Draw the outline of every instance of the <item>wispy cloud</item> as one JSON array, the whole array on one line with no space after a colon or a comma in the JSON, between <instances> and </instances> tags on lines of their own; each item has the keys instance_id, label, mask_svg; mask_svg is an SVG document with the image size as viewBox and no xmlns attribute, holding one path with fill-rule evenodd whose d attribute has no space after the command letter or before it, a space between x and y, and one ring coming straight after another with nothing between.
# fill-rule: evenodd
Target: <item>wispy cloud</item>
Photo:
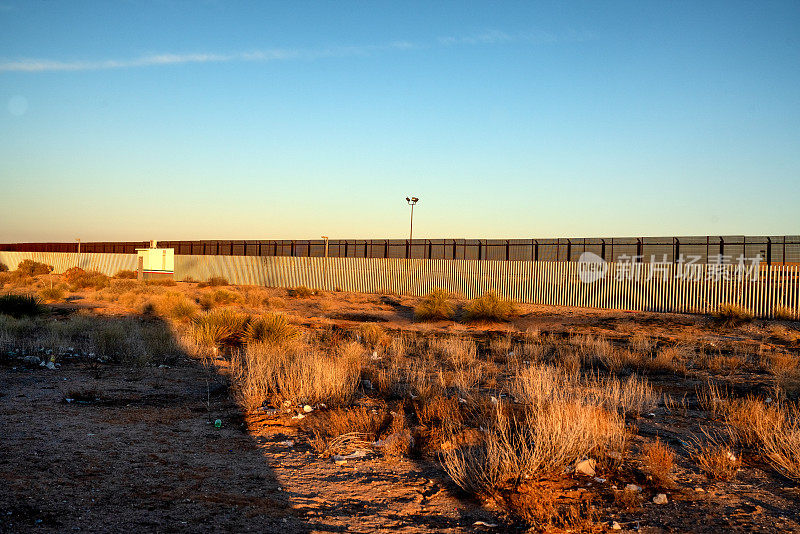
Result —
<instances>
[{"instance_id":1,"label":"wispy cloud","mask_svg":"<svg viewBox=\"0 0 800 534\"><path fill-rule=\"evenodd\" d=\"M188 64L240 62L262 62L300 60L315 60L324 58L370 56L389 51L401 51L427 48L428 45L405 41L396 41L385 44L373 45L338 46L314 49L289 49L279 48L231 53L154 54L125 59L82 60L24 59L0 61L0 72L33 72L88 71ZM585 40L591 36L574 34L563 36L558 36L545 32L535 32L511 34L501 31L492 30L478 34L456 37L442 37L437 40L438 46L493 45L518 42L537 43L547 43Z\"/></svg>"},{"instance_id":2,"label":"wispy cloud","mask_svg":"<svg viewBox=\"0 0 800 534\"><path fill-rule=\"evenodd\" d=\"M326 58L356 56L367 56L387 50L406 50L416 48L416 44L405 41L397 41L382 45L347 46L312 49L279 49L258 50L228 54L210 53L176 54L160 54L148 55L130 59L80 60L65 61L42 59L23 59L0 62L0 72L38 72L103 70L199 63L249 62L262 62L296 60L312 60Z\"/></svg>"},{"instance_id":3,"label":"wispy cloud","mask_svg":"<svg viewBox=\"0 0 800 534\"><path fill-rule=\"evenodd\" d=\"M497 30L491 30L483 32L464 36L457 36L439 37L438 42L444 46L467 45L489 45L514 43L545 44L569 42L580 42L593 39L593 35L589 33L571 31L564 34L555 34L550 32L540 31L534 31L514 33L509 33Z\"/></svg>"}]
</instances>

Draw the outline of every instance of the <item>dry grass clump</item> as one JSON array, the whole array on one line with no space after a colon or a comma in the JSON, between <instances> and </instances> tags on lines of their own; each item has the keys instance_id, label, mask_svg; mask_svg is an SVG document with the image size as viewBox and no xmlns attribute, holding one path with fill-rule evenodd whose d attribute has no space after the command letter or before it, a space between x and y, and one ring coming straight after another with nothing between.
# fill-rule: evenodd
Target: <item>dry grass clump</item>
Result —
<instances>
[{"instance_id":1,"label":"dry grass clump","mask_svg":"<svg viewBox=\"0 0 800 534\"><path fill-rule=\"evenodd\" d=\"M500 322L507 321L513 316L517 314L517 309L512 301L500 298L494 291L490 291L483 294L482 296L472 300L465 306L464 313L464 321L489 321Z\"/></svg>"},{"instance_id":2,"label":"dry grass clump","mask_svg":"<svg viewBox=\"0 0 800 534\"><path fill-rule=\"evenodd\" d=\"M63 299L65 294L64 288L59 285L58 286L48 287L41 289L38 293L39 297L43 300L49 302L54 302L59 301Z\"/></svg>"},{"instance_id":3,"label":"dry grass clump","mask_svg":"<svg viewBox=\"0 0 800 534\"><path fill-rule=\"evenodd\" d=\"M159 279L154 279L144 280L144 284L148 286L156 286L173 287L177 285L177 283L174 279L170 278L161 278Z\"/></svg>"},{"instance_id":4,"label":"dry grass clump","mask_svg":"<svg viewBox=\"0 0 800 534\"><path fill-rule=\"evenodd\" d=\"M715 437L704 431L704 438L696 438L689 448L690 457L709 479L720 480L730 480L735 476L741 465L741 460L729 443L727 439L720 437Z\"/></svg>"},{"instance_id":5,"label":"dry grass clump","mask_svg":"<svg viewBox=\"0 0 800 534\"><path fill-rule=\"evenodd\" d=\"M796 320L796 314L792 309L787 306L783 306L779 305L774 307L772 311L772 317L777 320L790 321Z\"/></svg>"},{"instance_id":6,"label":"dry grass clump","mask_svg":"<svg viewBox=\"0 0 800 534\"><path fill-rule=\"evenodd\" d=\"M505 487L514 489L545 477L558 477L578 459L589 457L601 460L607 458L608 453L621 451L624 446L626 433L623 419L614 412L610 412L598 405L573 399L559 394L548 402L530 406L518 413L500 401L482 426L486 429L481 444L461 447L442 453L443 466L454 482L466 491L489 498L498 498Z\"/></svg>"},{"instance_id":7,"label":"dry grass clump","mask_svg":"<svg viewBox=\"0 0 800 534\"><path fill-rule=\"evenodd\" d=\"M669 487L673 485L672 472L674 468L675 460L674 452L670 448L658 439L655 441L644 446L643 453L643 462L647 470L656 482L663 487Z\"/></svg>"},{"instance_id":8,"label":"dry grass clump","mask_svg":"<svg viewBox=\"0 0 800 534\"><path fill-rule=\"evenodd\" d=\"M242 303L242 296L238 293L222 289L216 289L209 293L205 293L200 297L199 302L200 306L205 310L209 310L218 305L228 305Z\"/></svg>"},{"instance_id":9,"label":"dry grass clump","mask_svg":"<svg viewBox=\"0 0 800 534\"><path fill-rule=\"evenodd\" d=\"M236 398L245 410L252 411L269 401L275 406L287 401L290 405L325 403L329 405L343 405L351 400L359 383L361 367L359 359L319 351L316 347L299 342L279 346L271 344L261 343L248 345L245 349L234 354L231 363L231 369Z\"/></svg>"},{"instance_id":10,"label":"dry grass clump","mask_svg":"<svg viewBox=\"0 0 800 534\"><path fill-rule=\"evenodd\" d=\"M217 347L224 345L235 345L241 343L250 320L248 315L227 308L217 309L195 318L192 323L192 333L197 343L208 346Z\"/></svg>"},{"instance_id":11,"label":"dry grass clump","mask_svg":"<svg viewBox=\"0 0 800 534\"><path fill-rule=\"evenodd\" d=\"M9 268L8 267L5 263L0 262L0 273L7 272L8 272Z\"/></svg>"},{"instance_id":12,"label":"dry grass clump","mask_svg":"<svg viewBox=\"0 0 800 534\"><path fill-rule=\"evenodd\" d=\"M312 445L317 452L325 456L332 454L350 454L354 449L370 447L378 438L378 433L384 425L385 415L376 409L369 408L362 406L347 408L339 408L323 412L310 417L304 428L311 436Z\"/></svg>"},{"instance_id":13,"label":"dry grass clump","mask_svg":"<svg viewBox=\"0 0 800 534\"><path fill-rule=\"evenodd\" d=\"M509 386L511 394L518 402L535 406L545 404L552 398L563 398L578 401L590 402L622 416L629 414L637 415L656 406L658 397L647 381L634 375L629 376L623 381L616 377L581 376L566 371L562 368L545 365L532 365L518 372Z\"/></svg>"},{"instance_id":14,"label":"dry grass clump","mask_svg":"<svg viewBox=\"0 0 800 534\"><path fill-rule=\"evenodd\" d=\"M109 277L97 271L86 271L78 267L73 267L64 272L63 277L68 284L70 284L73 290L91 288L99 290L109 286Z\"/></svg>"},{"instance_id":15,"label":"dry grass clump","mask_svg":"<svg viewBox=\"0 0 800 534\"><path fill-rule=\"evenodd\" d=\"M648 369L654 372L661 372L674 373L678 372L682 373L686 373L686 362L688 358L686 350L680 346L674 346L670 347L664 347L658 350L655 357L646 363Z\"/></svg>"},{"instance_id":16,"label":"dry grass clump","mask_svg":"<svg viewBox=\"0 0 800 534\"><path fill-rule=\"evenodd\" d=\"M733 326L749 322L754 319L754 315L749 310L734 304L725 303L720 304L715 314L715 317L725 324L728 325Z\"/></svg>"},{"instance_id":17,"label":"dry grass clump","mask_svg":"<svg viewBox=\"0 0 800 534\"><path fill-rule=\"evenodd\" d=\"M209 287L213 287L228 286L229 284L228 280L223 277L210 277L207 281L199 282L197 287L202 288Z\"/></svg>"},{"instance_id":18,"label":"dry grass clump","mask_svg":"<svg viewBox=\"0 0 800 534\"><path fill-rule=\"evenodd\" d=\"M634 351L644 354L650 354L657 344L649 335L641 332L636 332L631 337L629 341L632 348Z\"/></svg>"},{"instance_id":19,"label":"dry grass clump","mask_svg":"<svg viewBox=\"0 0 800 534\"><path fill-rule=\"evenodd\" d=\"M19 263L15 271L15 274L20 277L30 277L48 274L53 271L53 266L27 259Z\"/></svg>"},{"instance_id":20,"label":"dry grass clump","mask_svg":"<svg viewBox=\"0 0 800 534\"><path fill-rule=\"evenodd\" d=\"M196 304L182 293L173 292L169 292L157 297L153 305L158 314L179 321L187 321L192 319L198 314L198 308Z\"/></svg>"},{"instance_id":21,"label":"dry grass clump","mask_svg":"<svg viewBox=\"0 0 800 534\"><path fill-rule=\"evenodd\" d=\"M384 328L378 324L374 323L362 323L358 329L358 334L362 342L369 348L374 350L378 347L386 342L388 337Z\"/></svg>"},{"instance_id":22,"label":"dry grass clump","mask_svg":"<svg viewBox=\"0 0 800 534\"><path fill-rule=\"evenodd\" d=\"M8 315L15 318L26 317L30 317L40 315L45 311L38 299L34 296L28 295L5 294L0 296L0 314Z\"/></svg>"},{"instance_id":23,"label":"dry grass clump","mask_svg":"<svg viewBox=\"0 0 800 534\"><path fill-rule=\"evenodd\" d=\"M317 293L306 286L301 285L294 288L290 290L289 294L294 297L299 298L309 298Z\"/></svg>"},{"instance_id":24,"label":"dry grass clump","mask_svg":"<svg viewBox=\"0 0 800 534\"><path fill-rule=\"evenodd\" d=\"M115 273L113 277L117 279L137 279L138 275L137 271L131 270L120 270Z\"/></svg>"},{"instance_id":25,"label":"dry grass clump","mask_svg":"<svg viewBox=\"0 0 800 534\"><path fill-rule=\"evenodd\" d=\"M299 333L296 327L290 324L284 315L276 313L271 313L258 316L251 320L245 329L243 339L247 344L262 343L266 343L274 345L278 345L286 343L296 339Z\"/></svg>"},{"instance_id":26,"label":"dry grass clump","mask_svg":"<svg viewBox=\"0 0 800 534\"><path fill-rule=\"evenodd\" d=\"M435 288L423 298L421 302L414 308L414 316L416 320L424 321L441 320L447 320L452 318L455 312L455 308L452 302L452 296L450 292L444 289L439 288Z\"/></svg>"},{"instance_id":27,"label":"dry grass clump","mask_svg":"<svg viewBox=\"0 0 800 534\"><path fill-rule=\"evenodd\" d=\"M143 365L156 361L167 361L180 353L174 334L167 326L162 323L145 322L133 317L127 317L122 319L94 321L91 331L91 346L97 355L106 357L114 361L131 364Z\"/></svg>"}]
</instances>

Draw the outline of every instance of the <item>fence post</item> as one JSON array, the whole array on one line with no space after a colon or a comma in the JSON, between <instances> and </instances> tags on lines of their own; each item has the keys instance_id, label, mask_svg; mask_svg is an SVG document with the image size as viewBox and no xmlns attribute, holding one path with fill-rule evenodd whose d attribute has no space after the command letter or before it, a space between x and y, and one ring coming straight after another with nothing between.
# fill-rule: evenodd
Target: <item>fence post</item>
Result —
<instances>
[{"instance_id":1,"label":"fence post","mask_svg":"<svg viewBox=\"0 0 800 534\"><path fill-rule=\"evenodd\" d=\"M766 258L766 260L768 267L771 266L772 262L772 250L771 245L772 247L771 238L767 237Z\"/></svg>"},{"instance_id":2,"label":"fence post","mask_svg":"<svg viewBox=\"0 0 800 534\"><path fill-rule=\"evenodd\" d=\"M510 260L510 241L508 240L506 240L506 249L505 260L508 261Z\"/></svg>"},{"instance_id":3,"label":"fence post","mask_svg":"<svg viewBox=\"0 0 800 534\"><path fill-rule=\"evenodd\" d=\"M567 249L566 260L564 261L570 262L572 258L571 251L572 253L572 246L571 239L567 239Z\"/></svg>"}]
</instances>

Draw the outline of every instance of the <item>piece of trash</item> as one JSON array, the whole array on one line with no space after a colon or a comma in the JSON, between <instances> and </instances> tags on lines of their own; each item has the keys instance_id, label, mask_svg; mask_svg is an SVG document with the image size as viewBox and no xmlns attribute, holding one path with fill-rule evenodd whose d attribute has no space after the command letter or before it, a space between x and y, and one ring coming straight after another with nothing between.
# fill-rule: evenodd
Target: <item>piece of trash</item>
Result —
<instances>
[{"instance_id":1,"label":"piece of trash","mask_svg":"<svg viewBox=\"0 0 800 534\"><path fill-rule=\"evenodd\" d=\"M303 419L306 416L303 414L296 414L296 415L292 417L292 419L297 420Z\"/></svg>"},{"instance_id":2,"label":"piece of trash","mask_svg":"<svg viewBox=\"0 0 800 534\"><path fill-rule=\"evenodd\" d=\"M347 464L347 460L339 459L341 460L334 460L334 463L337 465L343 465Z\"/></svg>"},{"instance_id":3,"label":"piece of trash","mask_svg":"<svg viewBox=\"0 0 800 534\"><path fill-rule=\"evenodd\" d=\"M482 526L490 528L495 528L499 525L498 524L490 523L482 521L477 521L472 525L475 526Z\"/></svg>"},{"instance_id":4,"label":"piece of trash","mask_svg":"<svg viewBox=\"0 0 800 534\"><path fill-rule=\"evenodd\" d=\"M611 528L614 530L622 530L622 526L616 521L613 521L612 526Z\"/></svg>"},{"instance_id":5,"label":"piece of trash","mask_svg":"<svg viewBox=\"0 0 800 534\"><path fill-rule=\"evenodd\" d=\"M305 413L309 413L313 411L313 407L309 405L305 405L303 406L303 410Z\"/></svg>"},{"instance_id":6,"label":"piece of trash","mask_svg":"<svg viewBox=\"0 0 800 534\"><path fill-rule=\"evenodd\" d=\"M294 440L287 440L278 443L279 445L287 447L291 447L294 446L295 442Z\"/></svg>"},{"instance_id":7,"label":"piece of trash","mask_svg":"<svg viewBox=\"0 0 800 534\"><path fill-rule=\"evenodd\" d=\"M607 479L598 477L594 477L594 481L598 482L599 483L604 483L608 480Z\"/></svg>"},{"instance_id":8,"label":"piece of trash","mask_svg":"<svg viewBox=\"0 0 800 534\"><path fill-rule=\"evenodd\" d=\"M74 399L70 398L65 398L65 402L70 403L74 401Z\"/></svg>"},{"instance_id":9,"label":"piece of trash","mask_svg":"<svg viewBox=\"0 0 800 534\"><path fill-rule=\"evenodd\" d=\"M221 419L217 419L214 421L214 425L217 429L221 428L222 424L222 423Z\"/></svg>"},{"instance_id":10,"label":"piece of trash","mask_svg":"<svg viewBox=\"0 0 800 534\"><path fill-rule=\"evenodd\" d=\"M637 493L642 491L642 487L639 486L634 484L628 484L625 486L625 490Z\"/></svg>"}]
</instances>

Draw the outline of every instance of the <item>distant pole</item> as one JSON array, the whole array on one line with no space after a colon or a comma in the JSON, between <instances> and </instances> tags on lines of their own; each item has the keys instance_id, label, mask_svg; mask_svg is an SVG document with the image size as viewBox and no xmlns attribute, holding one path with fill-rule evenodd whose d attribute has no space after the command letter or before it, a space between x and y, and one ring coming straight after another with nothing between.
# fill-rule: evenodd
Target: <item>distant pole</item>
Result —
<instances>
[{"instance_id":1,"label":"distant pole","mask_svg":"<svg viewBox=\"0 0 800 534\"><path fill-rule=\"evenodd\" d=\"M413 213L415 204L420 200L416 197L406 197L407 202L411 207L410 233L409 240L410 242L413 238Z\"/></svg>"},{"instance_id":2,"label":"distant pole","mask_svg":"<svg viewBox=\"0 0 800 534\"><path fill-rule=\"evenodd\" d=\"M327 290L329 286L328 279L328 252L329 250L328 245L329 237L323 234L322 238L325 242L325 257L323 265L323 278L325 289Z\"/></svg>"}]
</instances>

